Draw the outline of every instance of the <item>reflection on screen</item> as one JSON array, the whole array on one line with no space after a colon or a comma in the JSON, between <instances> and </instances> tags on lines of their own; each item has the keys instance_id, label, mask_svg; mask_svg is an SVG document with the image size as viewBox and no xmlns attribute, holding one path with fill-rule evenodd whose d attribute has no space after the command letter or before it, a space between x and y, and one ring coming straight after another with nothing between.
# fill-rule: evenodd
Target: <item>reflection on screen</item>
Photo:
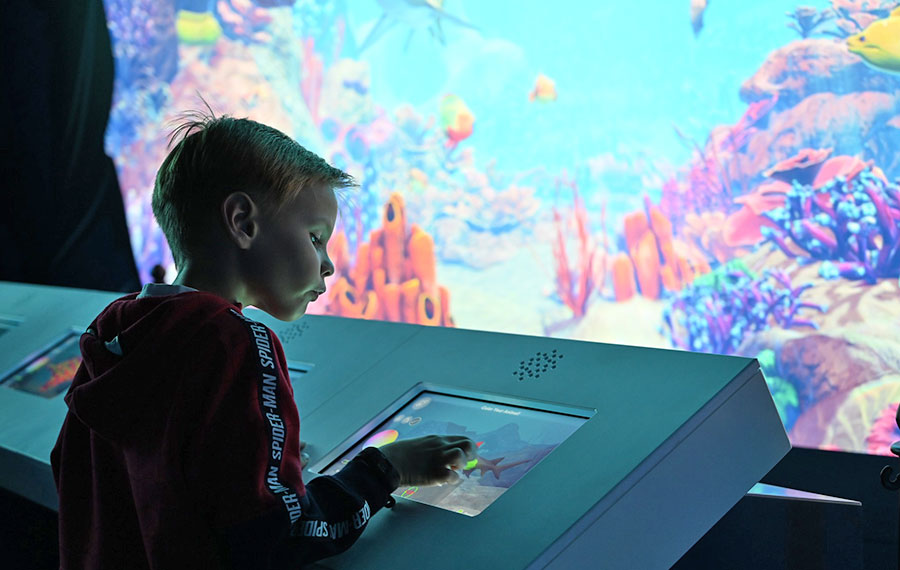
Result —
<instances>
[{"instance_id":1,"label":"reflection on screen","mask_svg":"<svg viewBox=\"0 0 900 570\"><path fill-rule=\"evenodd\" d=\"M398 488L393 495L471 516L479 514L582 425L587 418L423 391L395 414L384 421L321 473L334 475L360 451L368 446L379 447L398 440L430 435L465 435L477 443L477 457L463 468L458 483L439 486Z\"/></svg>"},{"instance_id":2,"label":"reflection on screen","mask_svg":"<svg viewBox=\"0 0 900 570\"><path fill-rule=\"evenodd\" d=\"M23 319L18 317L4 316L0 314L0 336L11 330L17 326L21 323Z\"/></svg>"},{"instance_id":3,"label":"reflection on screen","mask_svg":"<svg viewBox=\"0 0 900 570\"><path fill-rule=\"evenodd\" d=\"M808 500L823 502L850 504L860 504L858 501L854 500L814 493L801 490L772 485L761 483L756 483L746 495L780 497Z\"/></svg>"}]
</instances>

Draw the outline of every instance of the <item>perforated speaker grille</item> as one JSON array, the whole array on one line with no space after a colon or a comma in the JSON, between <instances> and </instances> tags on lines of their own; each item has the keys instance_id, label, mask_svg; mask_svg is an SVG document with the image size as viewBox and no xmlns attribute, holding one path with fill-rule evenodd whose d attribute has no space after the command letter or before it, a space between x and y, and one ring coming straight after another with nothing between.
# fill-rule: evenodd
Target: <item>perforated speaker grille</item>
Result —
<instances>
[{"instance_id":1,"label":"perforated speaker grille","mask_svg":"<svg viewBox=\"0 0 900 570\"><path fill-rule=\"evenodd\" d=\"M518 368L511 373L518 381L522 381L530 379L539 379L543 376L546 376L556 369L564 355L555 348L548 352L538 351L534 355L520 361Z\"/></svg>"},{"instance_id":2,"label":"perforated speaker grille","mask_svg":"<svg viewBox=\"0 0 900 570\"><path fill-rule=\"evenodd\" d=\"M300 338L309 327L309 323L305 321L301 320L279 330L277 334L283 345L287 345L294 340Z\"/></svg>"}]
</instances>

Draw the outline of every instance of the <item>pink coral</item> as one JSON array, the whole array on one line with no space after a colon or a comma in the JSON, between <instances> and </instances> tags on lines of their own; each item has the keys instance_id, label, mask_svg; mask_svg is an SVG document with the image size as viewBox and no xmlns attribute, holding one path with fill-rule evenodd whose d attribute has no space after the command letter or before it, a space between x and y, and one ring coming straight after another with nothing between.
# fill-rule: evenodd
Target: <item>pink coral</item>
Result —
<instances>
[{"instance_id":1,"label":"pink coral","mask_svg":"<svg viewBox=\"0 0 900 570\"><path fill-rule=\"evenodd\" d=\"M784 205L786 193L791 189L791 184L780 180L774 180L762 184L757 187L755 191L735 198L734 202L746 207L755 214L762 214Z\"/></svg>"},{"instance_id":2,"label":"pink coral","mask_svg":"<svg viewBox=\"0 0 900 570\"><path fill-rule=\"evenodd\" d=\"M758 130L757 125L763 122L778 102L777 95L751 103L742 116L734 125L720 127L714 130L703 147L690 140L676 129L679 136L694 147L695 154L687 170L663 183L660 206L665 214L679 228L687 212L719 211L726 212L732 208L733 182L735 178L731 164L740 156L747 142Z\"/></svg>"},{"instance_id":3,"label":"pink coral","mask_svg":"<svg viewBox=\"0 0 900 570\"><path fill-rule=\"evenodd\" d=\"M573 270L570 264L566 246L568 238L565 224L560 213L554 205L553 211L554 223L556 231L556 239L553 245L554 256L556 261L556 274L557 292L562 300L572 311L574 318L582 317L586 312L589 298L595 287L594 264L598 249L589 232L586 207L578 192L575 182L564 179L557 182L557 188L563 184L572 189L573 197L574 218L578 248L578 260ZM605 276L606 256L603 256L604 271L600 274Z\"/></svg>"},{"instance_id":4,"label":"pink coral","mask_svg":"<svg viewBox=\"0 0 900 570\"><path fill-rule=\"evenodd\" d=\"M890 450L891 445L900 439L900 429L897 424L898 402L890 405L881 412L873 424L869 433L866 439L867 452L870 454L883 455L891 455Z\"/></svg>"},{"instance_id":5,"label":"pink coral","mask_svg":"<svg viewBox=\"0 0 900 570\"><path fill-rule=\"evenodd\" d=\"M793 156L777 163L765 172L766 176L789 184L796 181L802 184L809 184L819 171L825 161L831 153L833 149L818 149L804 148Z\"/></svg>"},{"instance_id":6,"label":"pink coral","mask_svg":"<svg viewBox=\"0 0 900 570\"><path fill-rule=\"evenodd\" d=\"M831 0L832 11L837 17L836 23L837 31L831 35L844 37L854 34L864 29L876 20L882 18L885 12L894 8L897 3L893 0Z\"/></svg>"},{"instance_id":7,"label":"pink coral","mask_svg":"<svg viewBox=\"0 0 900 570\"><path fill-rule=\"evenodd\" d=\"M255 5L249 0L217 0L217 11L224 33L230 38L243 40L249 43L265 44L271 42L273 36L264 30L272 21L266 10Z\"/></svg>"},{"instance_id":8,"label":"pink coral","mask_svg":"<svg viewBox=\"0 0 900 570\"><path fill-rule=\"evenodd\" d=\"M851 156L838 156L828 160L824 163L812 182L813 188L818 189L822 187L830 181L839 176L843 177L846 181L850 181L871 164Z\"/></svg>"},{"instance_id":9,"label":"pink coral","mask_svg":"<svg viewBox=\"0 0 900 570\"><path fill-rule=\"evenodd\" d=\"M768 98L775 94L779 94L778 111L790 108L806 98L817 93L832 92L836 94L846 93L843 86L852 85L855 92L861 93L870 91L891 92L895 90L895 80L892 76L869 69L861 59L848 51L845 45L832 39L810 38L791 42L771 52L755 73L742 84L739 95L743 101L752 102Z\"/></svg>"}]
</instances>

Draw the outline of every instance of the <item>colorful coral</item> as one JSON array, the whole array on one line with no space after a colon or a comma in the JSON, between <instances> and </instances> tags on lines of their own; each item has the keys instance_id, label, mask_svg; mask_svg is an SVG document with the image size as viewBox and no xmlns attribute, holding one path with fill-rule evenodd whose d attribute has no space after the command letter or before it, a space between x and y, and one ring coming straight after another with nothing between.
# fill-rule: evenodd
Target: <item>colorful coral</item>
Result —
<instances>
[{"instance_id":1,"label":"colorful coral","mask_svg":"<svg viewBox=\"0 0 900 570\"><path fill-rule=\"evenodd\" d=\"M898 428L898 408L900 404L894 403L888 406L879 413L876 420L872 424L870 431L866 438L866 449L867 453L875 455L892 455L890 449L893 444L900 440L900 428Z\"/></svg>"},{"instance_id":2,"label":"colorful coral","mask_svg":"<svg viewBox=\"0 0 900 570\"><path fill-rule=\"evenodd\" d=\"M745 254L746 250L741 247L761 240L761 235L746 237L747 226L721 212L703 212L699 214L690 212L685 215L684 224L681 230L681 238L703 252L701 257L721 264Z\"/></svg>"},{"instance_id":3,"label":"colorful coral","mask_svg":"<svg viewBox=\"0 0 900 570\"><path fill-rule=\"evenodd\" d=\"M831 397L816 401L799 416L789 436L795 445L824 448L831 446L839 450L852 450L877 454L889 454L890 445L897 441L896 406L900 398L900 376L893 371L884 376L869 377L852 389L842 390Z\"/></svg>"},{"instance_id":4,"label":"colorful coral","mask_svg":"<svg viewBox=\"0 0 900 570\"><path fill-rule=\"evenodd\" d=\"M574 269L570 265L567 244L570 240L568 229L570 225L565 223L558 209L554 206L553 215L556 239L553 243L553 251L555 260L556 290L560 299L572 312L575 318L581 317L585 314L591 294L597 288L603 289L603 282L595 283L595 264L598 260L602 268L599 273L602 281L606 274L606 252L599 250L590 233L587 210L574 182L565 181L566 185L573 191L573 220L575 228L574 240L577 244L577 260ZM562 186L564 180L557 183Z\"/></svg>"},{"instance_id":5,"label":"colorful coral","mask_svg":"<svg viewBox=\"0 0 900 570\"><path fill-rule=\"evenodd\" d=\"M772 396L782 422L786 430L790 430L799 414L800 406L797 389L789 380L782 377L777 368L775 351L766 348L757 355L757 359L763 372L767 385Z\"/></svg>"},{"instance_id":6,"label":"colorful coral","mask_svg":"<svg viewBox=\"0 0 900 570\"><path fill-rule=\"evenodd\" d=\"M147 81L167 82L173 78L178 69L178 43L175 26L176 14L172 3L149 0L104 0L104 5L116 63L115 67L116 77L122 87L131 89L140 87Z\"/></svg>"},{"instance_id":7,"label":"colorful coral","mask_svg":"<svg viewBox=\"0 0 900 570\"><path fill-rule=\"evenodd\" d=\"M303 48L302 75L300 90L314 123L318 126L322 122L319 113L319 104L321 96L323 77L323 64L321 56L316 53L313 38L306 38L302 43Z\"/></svg>"},{"instance_id":8,"label":"colorful coral","mask_svg":"<svg viewBox=\"0 0 900 570\"><path fill-rule=\"evenodd\" d=\"M835 17L835 30L827 30L826 34L844 38L857 33L867 27L876 20L887 16L890 10L896 6L896 2L892 0L831 0L831 10Z\"/></svg>"},{"instance_id":9,"label":"colorful coral","mask_svg":"<svg viewBox=\"0 0 900 570\"><path fill-rule=\"evenodd\" d=\"M796 181L802 184L812 183L821 168L832 152L832 149L820 149L804 148L793 156L778 162L766 171L765 176L790 184Z\"/></svg>"},{"instance_id":10,"label":"colorful coral","mask_svg":"<svg viewBox=\"0 0 900 570\"><path fill-rule=\"evenodd\" d=\"M324 62L331 65L344 55L344 51L348 47L346 14L343 6L336 2L324 2L320 0L296 0L291 11L293 37L313 38L316 46L324 54L330 57Z\"/></svg>"},{"instance_id":11,"label":"colorful coral","mask_svg":"<svg viewBox=\"0 0 900 570\"><path fill-rule=\"evenodd\" d=\"M336 234L329 248L337 271L327 297L326 314L356 318L384 320L434 326L455 326L449 311L450 296L447 288L437 283L434 243L430 235L414 223L408 229L404 202L400 193L393 193L384 207L381 227L370 232L370 240L357 248L355 262L351 263L346 237L343 232Z\"/></svg>"},{"instance_id":12,"label":"colorful coral","mask_svg":"<svg viewBox=\"0 0 900 570\"><path fill-rule=\"evenodd\" d=\"M758 100L750 104L740 119L733 125L720 127L712 133L703 147L688 138L676 128L676 132L684 142L694 148L694 156L687 168L665 181L662 187L661 209L665 216L678 228L688 212L698 213L719 211L728 212L731 207L731 200L735 193L731 164L757 129L756 125L762 123L778 102L778 95Z\"/></svg>"},{"instance_id":13,"label":"colorful coral","mask_svg":"<svg viewBox=\"0 0 900 570\"><path fill-rule=\"evenodd\" d=\"M812 183L803 185L795 181L785 197L785 204L764 214L776 225L762 228L762 233L766 240L775 244L786 254L806 262L817 260L826 261L819 272L825 278L843 277L851 279L864 279L872 284L879 278L900 276L900 189L897 185L887 182L883 175L869 165L850 157L837 157L827 162ZM825 181L833 172L838 175Z\"/></svg>"},{"instance_id":14,"label":"colorful coral","mask_svg":"<svg viewBox=\"0 0 900 570\"><path fill-rule=\"evenodd\" d=\"M733 355L747 335L777 325L783 328L800 327L816 328L814 322L800 318L799 312L805 308L824 312L826 307L801 301L800 297L810 284L794 287L784 272L773 270L766 271L762 277L757 277L740 261L733 261L707 275L700 277L670 301L663 314L668 336L674 346L688 350Z\"/></svg>"},{"instance_id":15,"label":"colorful coral","mask_svg":"<svg viewBox=\"0 0 900 570\"><path fill-rule=\"evenodd\" d=\"M649 197L645 197L645 209L626 215L624 219L624 235L626 251L613 259L613 284L616 300L625 301L637 292L648 298L661 298L663 291L677 291L693 280L696 275L708 272L710 268L703 256L695 254L697 249L688 247L674 238L672 224L663 214L660 208L650 202Z\"/></svg>"},{"instance_id":16,"label":"colorful coral","mask_svg":"<svg viewBox=\"0 0 900 570\"><path fill-rule=\"evenodd\" d=\"M897 413L900 404L894 403L885 408L881 412L873 423L868 436L866 436L866 452L872 455L891 455L891 446L900 440L900 428L898 428Z\"/></svg>"},{"instance_id":17,"label":"colorful coral","mask_svg":"<svg viewBox=\"0 0 900 570\"><path fill-rule=\"evenodd\" d=\"M265 44L271 42L272 36L267 30L272 19L267 10L256 5L250 0L216 0L216 11L222 32L230 39L251 43Z\"/></svg>"},{"instance_id":18,"label":"colorful coral","mask_svg":"<svg viewBox=\"0 0 900 570\"><path fill-rule=\"evenodd\" d=\"M849 167L848 161L842 159L850 157L827 161L829 168L822 170L832 149L818 149L804 148L795 155L778 162L763 173L772 179L757 186L755 190L734 199L734 203L742 207L728 215L723 224L723 237L726 244L731 247L755 245L763 240L762 230L763 226L775 226L765 214L784 205L786 195L794 182L801 184L821 184L820 180L835 176L839 169Z\"/></svg>"}]
</instances>

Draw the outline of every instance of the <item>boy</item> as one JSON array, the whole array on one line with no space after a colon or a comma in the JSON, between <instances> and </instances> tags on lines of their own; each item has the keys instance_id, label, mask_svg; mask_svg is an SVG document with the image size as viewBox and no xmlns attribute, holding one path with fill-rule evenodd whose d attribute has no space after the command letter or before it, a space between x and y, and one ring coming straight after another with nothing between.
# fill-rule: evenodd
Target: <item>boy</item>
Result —
<instances>
[{"instance_id":1,"label":"boy","mask_svg":"<svg viewBox=\"0 0 900 570\"><path fill-rule=\"evenodd\" d=\"M372 514L394 504L389 494L400 485L427 485L455 481L462 466L476 456L474 442L462 436L429 436L364 450L338 474L302 482L298 416L280 342L270 329L243 316L241 308L250 304L282 320L297 319L325 288L324 279L335 271L325 249L338 213L334 189L353 186L353 179L273 128L245 119L197 116L174 131L185 135L165 159L158 172L152 199L153 211L170 244L179 274L172 285L147 284L141 292L116 300L95 319L80 341L84 360L64 400L70 407L51 458L58 494L61 568L292 568L346 550L358 537Z\"/></svg>"}]
</instances>

